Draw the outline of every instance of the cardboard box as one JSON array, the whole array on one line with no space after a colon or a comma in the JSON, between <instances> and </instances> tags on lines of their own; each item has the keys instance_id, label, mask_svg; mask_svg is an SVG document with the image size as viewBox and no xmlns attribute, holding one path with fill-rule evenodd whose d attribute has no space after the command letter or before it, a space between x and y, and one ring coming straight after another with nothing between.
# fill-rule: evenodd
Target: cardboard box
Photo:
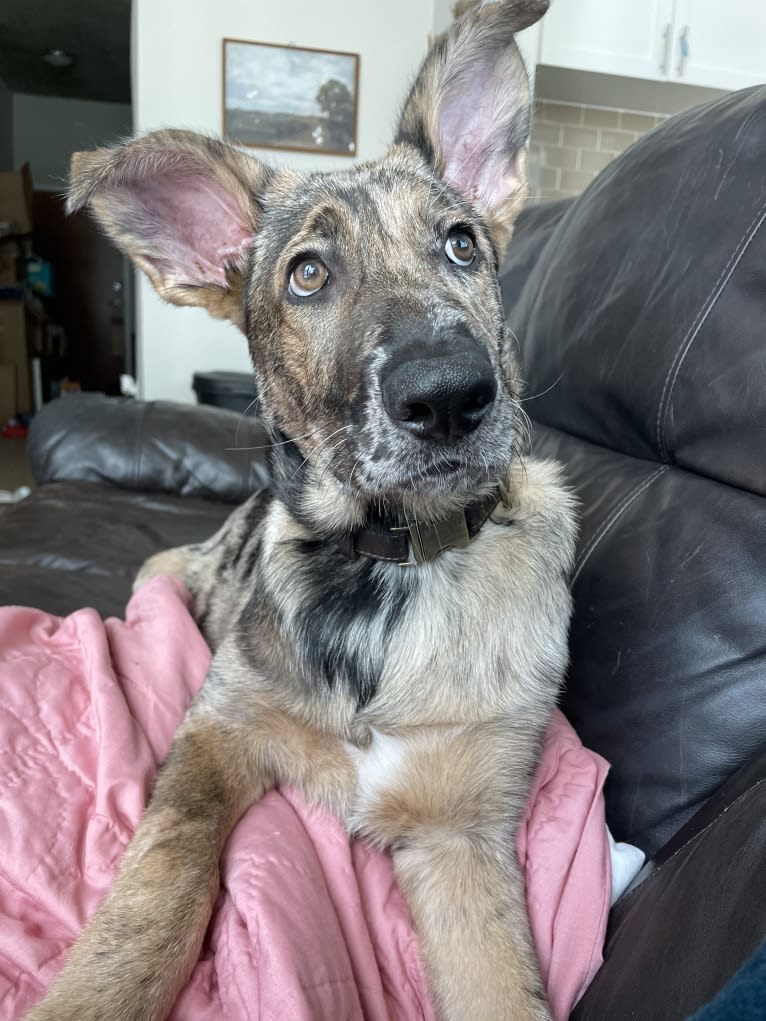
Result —
<instances>
[{"instance_id":1,"label":"cardboard box","mask_svg":"<svg viewBox=\"0 0 766 1021\"><path fill-rule=\"evenodd\" d=\"M20 250L18 243L15 239L11 238L0 239L0 287L13 285L19 282Z\"/></svg>"},{"instance_id":2,"label":"cardboard box","mask_svg":"<svg viewBox=\"0 0 766 1021\"><path fill-rule=\"evenodd\" d=\"M9 419L16 417L16 369L14 365L0 362L0 428L6 424Z\"/></svg>"},{"instance_id":3,"label":"cardboard box","mask_svg":"<svg viewBox=\"0 0 766 1021\"><path fill-rule=\"evenodd\" d=\"M22 167L20 172L6 172L0 173L0 221L9 221L12 226L12 232L18 234L28 234L32 232L32 182L29 164L25 163Z\"/></svg>"},{"instance_id":4,"label":"cardboard box","mask_svg":"<svg viewBox=\"0 0 766 1021\"><path fill-rule=\"evenodd\" d=\"M15 366L16 413L30 413L32 409L31 381L27 340L27 324L28 314L26 304L23 300L1 300L0 305L0 363L9 364Z\"/></svg>"}]
</instances>

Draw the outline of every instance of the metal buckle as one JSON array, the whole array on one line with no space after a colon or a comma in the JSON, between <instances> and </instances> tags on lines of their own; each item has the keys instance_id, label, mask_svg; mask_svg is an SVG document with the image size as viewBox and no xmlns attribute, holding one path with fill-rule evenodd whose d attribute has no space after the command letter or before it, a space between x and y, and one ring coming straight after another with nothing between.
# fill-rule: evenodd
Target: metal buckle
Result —
<instances>
[{"instance_id":1,"label":"metal buckle","mask_svg":"<svg viewBox=\"0 0 766 1021\"><path fill-rule=\"evenodd\" d=\"M413 560L402 564L401 566L412 566L432 561L449 548L465 548L471 543L465 513L458 510L436 523L421 523L417 522L391 530L398 531L405 531L409 533L412 555Z\"/></svg>"}]
</instances>

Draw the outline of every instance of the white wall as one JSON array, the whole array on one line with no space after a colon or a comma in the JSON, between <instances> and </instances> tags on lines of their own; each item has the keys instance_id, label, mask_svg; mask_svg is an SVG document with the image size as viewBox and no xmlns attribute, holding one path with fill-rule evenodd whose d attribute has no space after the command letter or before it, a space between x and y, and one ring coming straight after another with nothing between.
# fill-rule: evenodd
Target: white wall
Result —
<instances>
[{"instance_id":1,"label":"white wall","mask_svg":"<svg viewBox=\"0 0 766 1021\"><path fill-rule=\"evenodd\" d=\"M135 127L142 131L165 126L184 127L218 133L221 129L221 39L226 37L360 53L358 156L362 161L380 156L393 134L397 112L425 50L429 33L433 30L434 0L324 0L319 7L259 0L133 0L133 90ZM247 372L249 368L245 340L235 328L209 319L202 310L165 307L143 277L138 292L137 329L138 371L143 397L192 400L191 378L194 371L222 369ZM272 162L287 162L301 169L328 169L351 166L349 158L252 151Z\"/></svg>"},{"instance_id":2,"label":"white wall","mask_svg":"<svg viewBox=\"0 0 766 1021\"><path fill-rule=\"evenodd\" d=\"M434 0L433 33L438 34L446 30L452 21L452 10L455 0Z\"/></svg>"},{"instance_id":3,"label":"white wall","mask_svg":"<svg viewBox=\"0 0 766 1021\"><path fill-rule=\"evenodd\" d=\"M70 158L73 151L92 149L131 133L132 129L131 106L126 104L13 93L13 154L14 168L19 169L24 162L29 161L35 189L59 191L65 188L68 177Z\"/></svg>"}]
</instances>

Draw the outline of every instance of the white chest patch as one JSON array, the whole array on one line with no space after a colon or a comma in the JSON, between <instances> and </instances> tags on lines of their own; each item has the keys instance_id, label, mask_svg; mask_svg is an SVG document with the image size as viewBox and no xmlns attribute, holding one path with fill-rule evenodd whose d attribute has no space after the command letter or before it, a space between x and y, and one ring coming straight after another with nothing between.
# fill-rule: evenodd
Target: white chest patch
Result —
<instances>
[{"instance_id":1,"label":"white chest patch","mask_svg":"<svg viewBox=\"0 0 766 1021\"><path fill-rule=\"evenodd\" d=\"M382 792L391 788L405 774L405 764L412 745L412 741L372 729L372 739L369 745L363 748L350 744L345 745L356 766L357 774L357 789L350 827L355 828L361 824L364 814L371 807Z\"/></svg>"}]
</instances>

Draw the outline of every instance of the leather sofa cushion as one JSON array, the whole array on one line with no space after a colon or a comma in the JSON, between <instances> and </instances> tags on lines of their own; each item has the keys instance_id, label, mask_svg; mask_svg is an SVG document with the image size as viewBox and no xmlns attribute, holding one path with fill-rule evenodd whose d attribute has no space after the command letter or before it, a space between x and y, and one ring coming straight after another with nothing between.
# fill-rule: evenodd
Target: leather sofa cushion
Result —
<instances>
[{"instance_id":1,"label":"leather sofa cushion","mask_svg":"<svg viewBox=\"0 0 766 1021\"><path fill-rule=\"evenodd\" d=\"M150 555L174 546L203 541L218 529L233 508L224 502L159 493L143 493L86 482L68 481L50 483L35 489L25 501L0 508L0 605L27 605L63 616L85 606L93 607L103 616L123 616L137 570Z\"/></svg>"},{"instance_id":2,"label":"leather sofa cushion","mask_svg":"<svg viewBox=\"0 0 766 1021\"><path fill-rule=\"evenodd\" d=\"M160 401L146 402L125 398L110 398L95 394L71 395L45 405L33 420L28 447L33 476L38 483L69 480L107 484L134 491L216 499L235 504L243 501L256 489L268 483L265 446L267 442L266 430L257 419L214 407Z\"/></svg>"},{"instance_id":3,"label":"leather sofa cushion","mask_svg":"<svg viewBox=\"0 0 766 1021\"><path fill-rule=\"evenodd\" d=\"M543 258L536 262L520 292L508 291L509 321L521 341L524 368L538 421L632 456L674 464L766 496L766 386L766 351L763 329L766 282L766 90L765 86L736 93L668 120L614 161L558 220Z\"/></svg>"},{"instance_id":4,"label":"leather sofa cushion","mask_svg":"<svg viewBox=\"0 0 766 1021\"><path fill-rule=\"evenodd\" d=\"M587 747L595 749L613 765L606 786L607 818L616 839L629 840L652 856L734 771L752 757L766 739L764 618L766 547L766 511L761 497L725 486L668 465L627 457L537 424L534 442L536 453L561 459L582 505L582 521L573 584L575 608L570 635L570 669L561 706Z\"/></svg>"},{"instance_id":5,"label":"leather sofa cushion","mask_svg":"<svg viewBox=\"0 0 766 1021\"><path fill-rule=\"evenodd\" d=\"M561 458L582 501L582 525L575 578L571 665L562 706L585 743L613 763L606 789L608 818L617 839L629 840L652 856L766 739L766 641L766 457L766 87L738 93L676 117L646 136L606 169L577 200L522 214L502 275L508 321L520 344L537 452Z\"/></svg>"}]
</instances>

